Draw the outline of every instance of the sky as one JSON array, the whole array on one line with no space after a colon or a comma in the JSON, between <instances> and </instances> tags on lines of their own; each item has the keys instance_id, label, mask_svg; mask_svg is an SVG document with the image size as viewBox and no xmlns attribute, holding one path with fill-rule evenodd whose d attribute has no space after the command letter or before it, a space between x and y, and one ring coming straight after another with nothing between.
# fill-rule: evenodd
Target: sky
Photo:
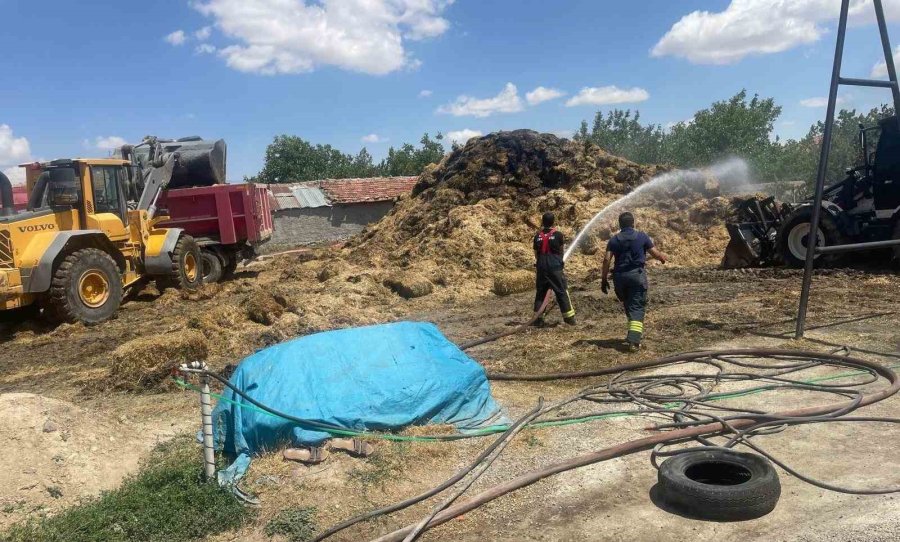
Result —
<instances>
[{"instance_id":1,"label":"sky","mask_svg":"<svg viewBox=\"0 0 900 542\"><path fill-rule=\"evenodd\" d=\"M802 138L810 125L824 118L840 0L642 0L634 3L609 0L162 0L147 2L42 0L0 0L0 74L0 168L16 182L23 178L16 163L76 156L105 156L121 142L138 143L143 136L224 138L228 145L228 177L236 182L261 170L266 146L279 134L290 134L355 153L364 146L379 160L390 148L438 132L455 141L498 130L528 128L570 136L584 119L613 108L639 109L643 120L665 126L690 120L694 112L743 89L774 99L784 108L775 130L781 138ZM886 77L871 0L852 0L843 75ZM865 110L890 99L886 90L843 87L840 106ZM894 45L900 43L900 0L883 0Z\"/></svg>"}]
</instances>

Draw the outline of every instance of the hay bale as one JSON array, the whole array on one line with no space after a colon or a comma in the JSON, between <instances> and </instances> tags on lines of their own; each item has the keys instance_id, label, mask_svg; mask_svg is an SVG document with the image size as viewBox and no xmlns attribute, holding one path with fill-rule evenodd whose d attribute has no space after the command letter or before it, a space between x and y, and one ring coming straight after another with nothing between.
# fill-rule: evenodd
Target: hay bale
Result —
<instances>
[{"instance_id":1,"label":"hay bale","mask_svg":"<svg viewBox=\"0 0 900 542\"><path fill-rule=\"evenodd\" d=\"M405 299L410 299L425 296L433 292L433 283L425 277L416 273L406 272L391 276L384 280L384 285Z\"/></svg>"},{"instance_id":2,"label":"hay bale","mask_svg":"<svg viewBox=\"0 0 900 542\"><path fill-rule=\"evenodd\" d=\"M180 364L200 360L205 360L208 354L208 342L203 333L192 329L185 330L138 338L124 343L111 353L112 363L108 381L114 388L136 391L158 389L163 389L171 385L169 377L172 370Z\"/></svg>"},{"instance_id":3,"label":"hay bale","mask_svg":"<svg viewBox=\"0 0 900 542\"><path fill-rule=\"evenodd\" d=\"M535 276L533 272L528 270L518 270L513 272L500 273L494 276L492 292L500 296L504 296L527 291L535 287Z\"/></svg>"}]
</instances>

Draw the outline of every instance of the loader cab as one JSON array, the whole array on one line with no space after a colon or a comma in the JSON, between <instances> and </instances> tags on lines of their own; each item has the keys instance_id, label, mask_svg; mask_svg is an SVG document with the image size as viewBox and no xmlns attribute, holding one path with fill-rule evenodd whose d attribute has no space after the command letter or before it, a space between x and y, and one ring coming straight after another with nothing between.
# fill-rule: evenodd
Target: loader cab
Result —
<instances>
[{"instance_id":1,"label":"loader cab","mask_svg":"<svg viewBox=\"0 0 900 542\"><path fill-rule=\"evenodd\" d=\"M880 218L890 218L894 210L900 207L900 122L895 115L884 119L879 122L881 133L878 141L872 166L873 176L873 190L875 209Z\"/></svg>"},{"instance_id":2,"label":"loader cab","mask_svg":"<svg viewBox=\"0 0 900 542\"><path fill-rule=\"evenodd\" d=\"M96 229L104 232L114 241L127 239L128 213L125 188L127 162L113 159L70 160L66 159L28 166L27 183L29 190L29 207L36 212L74 212L77 216L77 229Z\"/></svg>"}]
</instances>

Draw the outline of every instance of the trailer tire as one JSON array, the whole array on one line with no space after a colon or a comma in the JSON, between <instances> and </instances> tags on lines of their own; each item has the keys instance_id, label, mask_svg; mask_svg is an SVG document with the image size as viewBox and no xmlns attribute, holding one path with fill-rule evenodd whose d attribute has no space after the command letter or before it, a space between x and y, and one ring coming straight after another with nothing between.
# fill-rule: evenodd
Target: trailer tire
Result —
<instances>
[{"instance_id":1,"label":"trailer tire","mask_svg":"<svg viewBox=\"0 0 900 542\"><path fill-rule=\"evenodd\" d=\"M220 282L223 278L225 265L223 261L223 255L218 251L208 248L201 248L201 259L203 279L203 284L210 284Z\"/></svg>"},{"instance_id":2,"label":"trailer tire","mask_svg":"<svg viewBox=\"0 0 900 542\"><path fill-rule=\"evenodd\" d=\"M226 262L223 269L223 277L230 280L234 275L237 268L238 262L238 253L232 252L226 256Z\"/></svg>"},{"instance_id":3,"label":"trailer tire","mask_svg":"<svg viewBox=\"0 0 900 542\"><path fill-rule=\"evenodd\" d=\"M176 288L188 291L196 291L203 285L203 278L200 247L190 235L182 235L176 243L172 258L172 275L156 278L157 288L162 292L168 288Z\"/></svg>"},{"instance_id":4,"label":"trailer tire","mask_svg":"<svg viewBox=\"0 0 900 542\"><path fill-rule=\"evenodd\" d=\"M115 261L108 253L96 248L85 248L66 255L54 271L49 291L41 298L45 318L52 323L80 322L86 325L94 325L110 319L120 307L123 297L123 285L120 271Z\"/></svg>"},{"instance_id":5,"label":"trailer tire","mask_svg":"<svg viewBox=\"0 0 900 542\"><path fill-rule=\"evenodd\" d=\"M670 458L663 462L658 472L659 495L662 502L676 511L694 518L719 521L738 521L762 517L774 509L780 497L781 486L776 472L768 460L759 455L719 449L706 451L686 452Z\"/></svg>"},{"instance_id":6,"label":"trailer tire","mask_svg":"<svg viewBox=\"0 0 900 542\"><path fill-rule=\"evenodd\" d=\"M787 217L783 225L779 230L776 241L779 255L787 266L795 268L802 268L805 264L805 257L810 229L809 225L812 219L812 206L805 206L796 210ZM817 238L821 236L824 246L844 244L844 238L834 218L830 213L823 209L820 215L819 234ZM839 254L828 254L815 257L816 266L833 264L841 258Z\"/></svg>"}]
</instances>

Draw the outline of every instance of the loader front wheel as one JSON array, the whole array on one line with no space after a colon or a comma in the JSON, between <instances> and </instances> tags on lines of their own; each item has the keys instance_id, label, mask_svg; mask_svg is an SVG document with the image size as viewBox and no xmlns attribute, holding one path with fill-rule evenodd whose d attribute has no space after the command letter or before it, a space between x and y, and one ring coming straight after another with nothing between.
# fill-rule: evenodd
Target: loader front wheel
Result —
<instances>
[{"instance_id":1,"label":"loader front wheel","mask_svg":"<svg viewBox=\"0 0 900 542\"><path fill-rule=\"evenodd\" d=\"M172 274L155 280L160 291L170 287L190 291L197 291L203 283L203 271L201 249L192 236L184 235L178 240L172 255Z\"/></svg>"},{"instance_id":2,"label":"loader front wheel","mask_svg":"<svg viewBox=\"0 0 900 542\"><path fill-rule=\"evenodd\" d=\"M72 322L81 322L87 325L97 324L111 318L121 305L123 294L123 285L119 269L112 257L104 251L93 248L85 248L72 253L65 257L56 269L53 275L50 289L43 299L44 313L47 319L55 323Z\"/></svg>"},{"instance_id":3,"label":"loader front wheel","mask_svg":"<svg viewBox=\"0 0 900 542\"><path fill-rule=\"evenodd\" d=\"M804 266L807 250L813 243L811 232L812 208L808 206L799 208L786 219L777 236L777 246L783 261L790 267L799 268ZM828 212L823 210L820 215L820 222L815 240L815 246L830 246L843 244L844 240L835 220ZM816 265L831 264L838 260L838 255L815 255Z\"/></svg>"}]
</instances>

